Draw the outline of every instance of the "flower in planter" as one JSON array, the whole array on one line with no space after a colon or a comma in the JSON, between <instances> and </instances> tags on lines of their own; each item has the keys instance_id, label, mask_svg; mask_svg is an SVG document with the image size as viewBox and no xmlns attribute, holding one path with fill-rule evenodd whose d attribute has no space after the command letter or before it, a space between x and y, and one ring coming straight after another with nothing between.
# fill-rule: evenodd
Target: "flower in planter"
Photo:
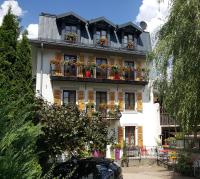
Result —
<instances>
[{"instance_id":1,"label":"flower in planter","mask_svg":"<svg viewBox=\"0 0 200 179\"><path fill-rule=\"evenodd\" d=\"M111 69L114 74L119 73L119 69L118 66L115 65L111 67Z\"/></svg>"},{"instance_id":2,"label":"flower in planter","mask_svg":"<svg viewBox=\"0 0 200 179\"><path fill-rule=\"evenodd\" d=\"M127 47L130 49L132 49L134 46L133 42L129 41Z\"/></svg>"},{"instance_id":3,"label":"flower in planter","mask_svg":"<svg viewBox=\"0 0 200 179\"><path fill-rule=\"evenodd\" d=\"M118 143L116 144L115 145L115 149L121 149L122 148L122 144Z\"/></svg>"},{"instance_id":4,"label":"flower in planter","mask_svg":"<svg viewBox=\"0 0 200 179\"><path fill-rule=\"evenodd\" d=\"M101 103L99 106L100 109L107 109L107 104L105 103Z\"/></svg>"},{"instance_id":5,"label":"flower in planter","mask_svg":"<svg viewBox=\"0 0 200 179\"><path fill-rule=\"evenodd\" d=\"M93 103L87 103L86 106L88 108L92 108L92 110L95 106L95 104Z\"/></svg>"},{"instance_id":6,"label":"flower in planter","mask_svg":"<svg viewBox=\"0 0 200 179\"><path fill-rule=\"evenodd\" d=\"M102 64L98 66L102 69L106 69L107 68L107 64Z\"/></svg>"},{"instance_id":7,"label":"flower in planter","mask_svg":"<svg viewBox=\"0 0 200 179\"><path fill-rule=\"evenodd\" d=\"M94 75L94 68L97 66L93 63L86 65L83 66L82 72L84 76L89 77ZM90 76L89 74L90 72Z\"/></svg>"},{"instance_id":8,"label":"flower in planter","mask_svg":"<svg viewBox=\"0 0 200 179\"><path fill-rule=\"evenodd\" d=\"M116 80L120 80L120 77L119 70L118 66L115 65L111 67L111 70L114 76L115 81Z\"/></svg>"},{"instance_id":9,"label":"flower in planter","mask_svg":"<svg viewBox=\"0 0 200 179\"><path fill-rule=\"evenodd\" d=\"M123 72L127 71L127 67L126 66L122 66L121 65L120 70Z\"/></svg>"},{"instance_id":10,"label":"flower in planter","mask_svg":"<svg viewBox=\"0 0 200 179\"><path fill-rule=\"evenodd\" d=\"M77 67L83 66L85 64L82 62L78 61L75 63Z\"/></svg>"},{"instance_id":11,"label":"flower in planter","mask_svg":"<svg viewBox=\"0 0 200 179\"><path fill-rule=\"evenodd\" d=\"M96 111L92 113L92 116L97 116L95 117L99 116L99 112Z\"/></svg>"},{"instance_id":12,"label":"flower in planter","mask_svg":"<svg viewBox=\"0 0 200 179\"><path fill-rule=\"evenodd\" d=\"M77 38L77 34L73 32L70 32L66 34L65 39L65 40L73 42L75 42Z\"/></svg>"},{"instance_id":13,"label":"flower in planter","mask_svg":"<svg viewBox=\"0 0 200 179\"><path fill-rule=\"evenodd\" d=\"M106 45L107 41L107 39L105 38L100 38L100 41L99 42L101 46L102 46Z\"/></svg>"},{"instance_id":14,"label":"flower in planter","mask_svg":"<svg viewBox=\"0 0 200 179\"><path fill-rule=\"evenodd\" d=\"M61 61L59 61L54 59L50 61L50 64L54 64L57 65L61 64Z\"/></svg>"}]
</instances>

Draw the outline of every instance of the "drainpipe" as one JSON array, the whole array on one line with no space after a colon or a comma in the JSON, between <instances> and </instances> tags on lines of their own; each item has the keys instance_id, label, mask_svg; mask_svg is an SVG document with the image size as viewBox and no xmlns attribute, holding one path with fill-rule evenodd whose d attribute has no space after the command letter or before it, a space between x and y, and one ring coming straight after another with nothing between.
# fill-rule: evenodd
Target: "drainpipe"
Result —
<instances>
[{"instance_id":1,"label":"drainpipe","mask_svg":"<svg viewBox=\"0 0 200 179\"><path fill-rule=\"evenodd\" d=\"M40 74L40 95L42 98L42 93L43 79L43 49L44 45L45 44L41 43L41 61Z\"/></svg>"},{"instance_id":2,"label":"drainpipe","mask_svg":"<svg viewBox=\"0 0 200 179\"><path fill-rule=\"evenodd\" d=\"M114 32L117 42L118 47L120 47L120 45L118 37L116 32L116 28L114 31Z\"/></svg>"},{"instance_id":3,"label":"drainpipe","mask_svg":"<svg viewBox=\"0 0 200 179\"><path fill-rule=\"evenodd\" d=\"M86 23L85 28L87 32L88 38L89 36L89 45L91 41L91 38L88 27L88 23Z\"/></svg>"}]
</instances>

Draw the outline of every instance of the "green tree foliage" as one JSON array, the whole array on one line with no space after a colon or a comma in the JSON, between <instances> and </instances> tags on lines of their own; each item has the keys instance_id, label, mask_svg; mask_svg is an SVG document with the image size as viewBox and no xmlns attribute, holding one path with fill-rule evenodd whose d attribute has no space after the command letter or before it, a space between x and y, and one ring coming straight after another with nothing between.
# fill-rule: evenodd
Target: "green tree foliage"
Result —
<instances>
[{"instance_id":1,"label":"green tree foliage","mask_svg":"<svg viewBox=\"0 0 200 179\"><path fill-rule=\"evenodd\" d=\"M2 25L0 28L0 78L1 76L0 85L0 178L17 178L21 179L26 178L38 178L40 175L41 168L38 162L36 151L36 145L37 137L41 132L39 125L34 125L32 121L35 115L34 93L30 85L32 80L31 77L30 47L27 40L26 34L24 34L22 40L18 41L20 31L19 28L19 23L17 17L12 14L11 10L10 8L7 14L4 18ZM24 63L19 63L21 59ZM20 70L18 67L22 65ZM21 71L27 69L25 72Z\"/></svg>"},{"instance_id":2,"label":"green tree foliage","mask_svg":"<svg viewBox=\"0 0 200 179\"><path fill-rule=\"evenodd\" d=\"M74 150L78 152L78 154L82 154L88 148L87 152L91 153L94 150L105 151L106 147L106 144L113 142L113 137L111 134L109 138L109 132L108 127L109 125L107 120L100 116L88 117L87 114L80 113L77 107L72 105L63 106L59 106L53 105L43 101L42 99L38 99L38 114L37 118L43 125L42 129L43 133L40 137L38 143L39 151L43 151L40 154L40 161L45 171L46 166L48 169L47 162L50 158L54 160L56 155L67 151L70 155Z\"/></svg>"},{"instance_id":3,"label":"green tree foliage","mask_svg":"<svg viewBox=\"0 0 200 179\"><path fill-rule=\"evenodd\" d=\"M187 0L183 2L182 0L171 0L171 9L169 17L167 21L161 29L159 33L159 38L158 42L154 51L156 60L157 61L158 69L161 74L161 78L158 83L159 85L161 96L164 106L167 111L178 119L180 123L182 128L187 132L192 132L196 133L200 124L200 83L199 79L200 73L200 54L199 50L200 38L200 5L199 0ZM172 71L169 76L169 63L171 60L171 67Z\"/></svg>"},{"instance_id":4,"label":"green tree foliage","mask_svg":"<svg viewBox=\"0 0 200 179\"><path fill-rule=\"evenodd\" d=\"M7 105L0 106L0 129L1 131L0 136L1 140L0 141L0 178L17 178L21 179L32 178L38 178L40 174L41 167L38 163L37 156L35 152L36 150L36 141L37 137L40 133L40 128L34 125L31 121L34 115L34 112L28 112L34 110L34 106L29 104L24 105L24 100L26 99L21 98L20 100L11 102ZM5 97L2 95L1 93L1 97ZM23 97L26 98L26 96Z\"/></svg>"},{"instance_id":5,"label":"green tree foliage","mask_svg":"<svg viewBox=\"0 0 200 179\"><path fill-rule=\"evenodd\" d=\"M1 54L0 59L0 73L1 77L3 74L5 79L5 76L8 80L12 79L13 75L12 65L16 62L16 56L17 40L19 36L20 29L19 28L19 23L17 17L15 16L11 13L11 9L10 8L2 23L2 25L0 29L0 48Z\"/></svg>"}]
</instances>

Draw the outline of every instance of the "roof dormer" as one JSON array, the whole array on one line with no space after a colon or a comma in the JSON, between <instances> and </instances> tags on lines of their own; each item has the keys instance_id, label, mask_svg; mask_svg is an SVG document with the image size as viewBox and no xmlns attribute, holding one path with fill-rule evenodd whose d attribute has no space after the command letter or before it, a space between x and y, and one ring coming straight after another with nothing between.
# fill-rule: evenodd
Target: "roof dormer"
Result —
<instances>
[{"instance_id":1,"label":"roof dormer","mask_svg":"<svg viewBox=\"0 0 200 179\"><path fill-rule=\"evenodd\" d=\"M82 23L86 24L88 22L86 20L77 14L73 12L69 12L65 13L62 14L58 15L57 16L57 21L65 21L73 23L73 24Z\"/></svg>"},{"instance_id":2,"label":"roof dormer","mask_svg":"<svg viewBox=\"0 0 200 179\"><path fill-rule=\"evenodd\" d=\"M121 31L123 31L125 33L134 33L138 35L140 35L143 31L140 27L131 22L127 22L127 23L122 24L118 26L118 30Z\"/></svg>"}]
</instances>

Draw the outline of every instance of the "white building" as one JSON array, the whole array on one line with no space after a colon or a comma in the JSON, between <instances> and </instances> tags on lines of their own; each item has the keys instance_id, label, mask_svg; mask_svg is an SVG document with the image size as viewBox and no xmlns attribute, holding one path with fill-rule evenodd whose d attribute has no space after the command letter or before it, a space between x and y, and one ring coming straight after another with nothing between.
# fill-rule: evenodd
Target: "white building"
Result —
<instances>
[{"instance_id":1,"label":"white building","mask_svg":"<svg viewBox=\"0 0 200 179\"><path fill-rule=\"evenodd\" d=\"M73 103L78 105L80 110L86 110L86 106L91 111L100 111L112 113L117 105L122 114L120 121L109 118L111 126L116 131L118 142L121 143L125 140L127 144L139 146L156 146L161 132L159 112L159 106L153 102L153 95L151 85L144 77L145 61L147 53L151 50L150 37L149 33L144 31L142 28L130 22L120 25L116 25L110 21L103 17L93 19L89 21L72 12L59 15L55 15L42 13L39 18L39 35L38 39L31 39L33 66L33 72L36 76L36 91L40 94L48 101L59 105Z\"/></svg>"}]
</instances>

